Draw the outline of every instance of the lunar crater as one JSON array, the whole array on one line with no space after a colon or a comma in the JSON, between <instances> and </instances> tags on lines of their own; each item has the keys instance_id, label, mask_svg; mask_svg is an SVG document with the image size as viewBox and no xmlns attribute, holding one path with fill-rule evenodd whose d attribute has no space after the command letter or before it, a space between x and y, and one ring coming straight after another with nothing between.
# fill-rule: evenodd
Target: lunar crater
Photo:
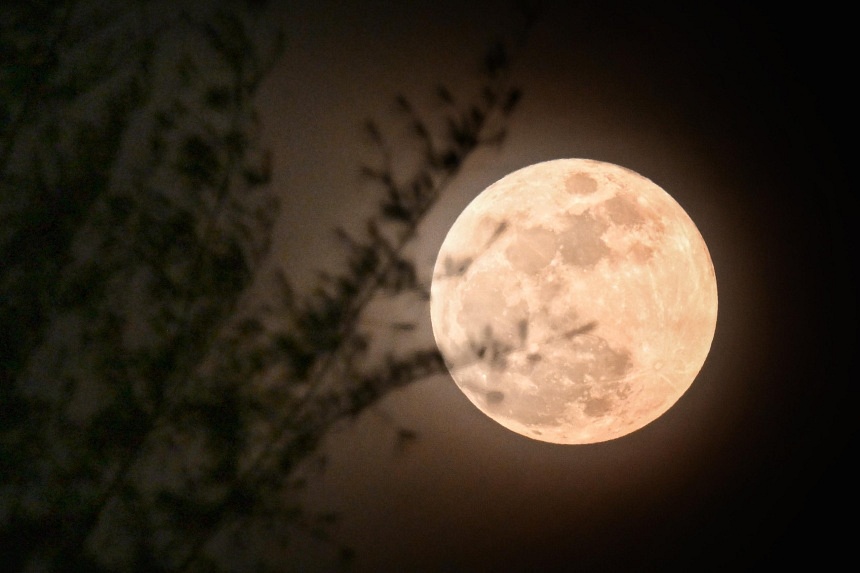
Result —
<instances>
[{"instance_id":1,"label":"lunar crater","mask_svg":"<svg viewBox=\"0 0 860 573\"><path fill-rule=\"evenodd\" d=\"M603 235L609 225L596 218L588 211L580 215L574 215L570 216L570 222L560 238L560 248L563 260L568 264L585 267L591 267L609 254L610 250L603 239Z\"/></svg>"},{"instance_id":2,"label":"lunar crater","mask_svg":"<svg viewBox=\"0 0 860 573\"><path fill-rule=\"evenodd\" d=\"M505 255L514 270L530 274L537 273L546 267L555 257L559 247L559 243L555 234L549 229L541 227L533 227L514 234L511 241L505 250Z\"/></svg>"},{"instance_id":3,"label":"lunar crater","mask_svg":"<svg viewBox=\"0 0 860 573\"><path fill-rule=\"evenodd\" d=\"M613 401L608 397L605 396L596 398L590 397L584 402L584 413L591 417L601 417L606 415L613 410Z\"/></svg>"},{"instance_id":4,"label":"lunar crater","mask_svg":"<svg viewBox=\"0 0 860 573\"><path fill-rule=\"evenodd\" d=\"M576 195L589 195L597 191L598 185L596 181L587 174L579 172L575 172L568 174L564 181L564 187L567 192Z\"/></svg>"},{"instance_id":5,"label":"lunar crater","mask_svg":"<svg viewBox=\"0 0 860 573\"><path fill-rule=\"evenodd\" d=\"M633 202L624 196L616 195L616 196L604 202L603 207L609 220L613 223L625 227L639 227L645 224L646 220L643 216L638 206Z\"/></svg>"}]
</instances>

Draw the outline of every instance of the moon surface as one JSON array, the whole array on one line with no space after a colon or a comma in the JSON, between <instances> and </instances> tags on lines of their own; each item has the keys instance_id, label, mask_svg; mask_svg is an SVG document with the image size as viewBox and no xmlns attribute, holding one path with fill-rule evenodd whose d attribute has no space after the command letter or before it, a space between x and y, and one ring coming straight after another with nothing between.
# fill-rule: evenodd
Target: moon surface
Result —
<instances>
[{"instance_id":1,"label":"moon surface","mask_svg":"<svg viewBox=\"0 0 860 573\"><path fill-rule=\"evenodd\" d=\"M477 408L510 430L538 440L564 444L586 444L615 439L641 428L665 413L691 385L705 362L713 339L717 317L717 286L712 262L702 235L682 207L658 185L631 170L609 163L583 159L559 159L532 165L511 173L484 190L460 214L446 236L436 262L431 290L431 320L435 339L456 384Z\"/></svg>"}]
</instances>

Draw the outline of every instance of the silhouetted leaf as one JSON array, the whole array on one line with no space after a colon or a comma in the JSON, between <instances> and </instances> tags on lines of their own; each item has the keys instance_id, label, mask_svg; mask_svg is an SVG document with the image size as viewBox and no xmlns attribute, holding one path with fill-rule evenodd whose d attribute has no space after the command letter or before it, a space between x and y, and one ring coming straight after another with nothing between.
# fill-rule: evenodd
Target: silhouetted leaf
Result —
<instances>
[{"instance_id":1,"label":"silhouetted leaf","mask_svg":"<svg viewBox=\"0 0 860 573\"><path fill-rule=\"evenodd\" d=\"M413 430L401 427L397 429L396 438L396 442L395 446L397 450L401 452L418 439L418 434Z\"/></svg>"},{"instance_id":2,"label":"silhouetted leaf","mask_svg":"<svg viewBox=\"0 0 860 573\"><path fill-rule=\"evenodd\" d=\"M512 112L519 102L522 96L522 91L517 88L512 88L507 94L504 102L502 106L502 112L507 115Z\"/></svg>"},{"instance_id":3,"label":"silhouetted leaf","mask_svg":"<svg viewBox=\"0 0 860 573\"><path fill-rule=\"evenodd\" d=\"M246 168L243 172L243 177L248 184L254 186L265 185L271 182L271 168L268 164L264 167L258 168Z\"/></svg>"},{"instance_id":4,"label":"silhouetted leaf","mask_svg":"<svg viewBox=\"0 0 860 573\"><path fill-rule=\"evenodd\" d=\"M484 70L490 78L495 78L504 70L508 67L509 61L507 48L503 42L499 41L494 44L488 51L484 60Z\"/></svg>"},{"instance_id":5,"label":"silhouetted leaf","mask_svg":"<svg viewBox=\"0 0 860 573\"><path fill-rule=\"evenodd\" d=\"M481 139L482 143L487 145L500 146L506 140L507 134L507 130L503 129L499 129L499 130L490 135L485 136Z\"/></svg>"},{"instance_id":6,"label":"silhouetted leaf","mask_svg":"<svg viewBox=\"0 0 860 573\"><path fill-rule=\"evenodd\" d=\"M379 145L381 145L383 142L382 136L378 126L373 120L367 120L364 125L365 126L365 130L373 142Z\"/></svg>"},{"instance_id":7,"label":"silhouetted leaf","mask_svg":"<svg viewBox=\"0 0 860 573\"><path fill-rule=\"evenodd\" d=\"M360 168L361 175L370 179L380 179L385 177L384 172L366 165L362 165Z\"/></svg>"},{"instance_id":8,"label":"silhouetted leaf","mask_svg":"<svg viewBox=\"0 0 860 573\"><path fill-rule=\"evenodd\" d=\"M447 255L444 261L444 276L448 278L458 277L464 275L470 267L473 261L471 258L467 257L462 259L456 260Z\"/></svg>"},{"instance_id":9,"label":"silhouetted leaf","mask_svg":"<svg viewBox=\"0 0 860 573\"><path fill-rule=\"evenodd\" d=\"M448 89L445 86L441 85L437 87L437 95L441 101L447 104L452 105L455 103L452 95Z\"/></svg>"},{"instance_id":10,"label":"silhouetted leaf","mask_svg":"<svg viewBox=\"0 0 860 573\"><path fill-rule=\"evenodd\" d=\"M412 220L412 214L401 202L385 202L382 206L382 212L385 217L389 219L401 222L408 223Z\"/></svg>"},{"instance_id":11,"label":"silhouetted leaf","mask_svg":"<svg viewBox=\"0 0 860 573\"><path fill-rule=\"evenodd\" d=\"M231 105L233 98L233 94L231 89L229 86L219 85L210 87L206 92L204 101L207 106L218 111L224 111Z\"/></svg>"},{"instance_id":12,"label":"silhouetted leaf","mask_svg":"<svg viewBox=\"0 0 860 573\"><path fill-rule=\"evenodd\" d=\"M340 514L333 512L325 512L318 515L319 520L326 524L333 524L340 520Z\"/></svg>"},{"instance_id":13,"label":"silhouetted leaf","mask_svg":"<svg viewBox=\"0 0 860 573\"><path fill-rule=\"evenodd\" d=\"M416 120L412 122L412 127L416 135L424 139L429 138L429 132L426 125L420 120Z\"/></svg>"},{"instance_id":14,"label":"silhouetted leaf","mask_svg":"<svg viewBox=\"0 0 860 573\"><path fill-rule=\"evenodd\" d=\"M123 404L122 408L111 407L110 404L94 417L88 428L88 439L91 446L98 451L117 448L127 448L135 445L140 436L149 426L149 421L146 416L132 404Z\"/></svg>"},{"instance_id":15,"label":"silhouetted leaf","mask_svg":"<svg viewBox=\"0 0 860 573\"><path fill-rule=\"evenodd\" d=\"M392 262L388 270L385 274L381 282L381 286L396 293L413 287L417 284L417 274L413 262L402 258L398 258Z\"/></svg>"},{"instance_id":16,"label":"silhouetted leaf","mask_svg":"<svg viewBox=\"0 0 860 573\"><path fill-rule=\"evenodd\" d=\"M211 45L219 52L221 56L235 68L240 69L243 61L250 50L252 43L246 33L240 18L235 14L222 11L215 15L213 22L204 24L204 29Z\"/></svg>"},{"instance_id":17,"label":"silhouetted leaf","mask_svg":"<svg viewBox=\"0 0 860 573\"><path fill-rule=\"evenodd\" d=\"M213 185L218 177L221 165L213 146L198 135L193 135L186 138L182 145L177 165L180 172L191 180L193 185Z\"/></svg>"},{"instance_id":18,"label":"silhouetted leaf","mask_svg":"<svg viewBox=\"0 0 860 573\"><path fill-rule=\"evenodd\" d=\"M449 170L453 170L459 167L461 160L460 156L454 151L449 151L442 156L441 162L443 167Z\"/></svg>"},{"instance_id":19,"label":"silhouetted leaf","mask_svg":"<svg viewBox=\"0 0 860 573\"><path fill-rule=\"evenodd\" d=\"M216 524L220 516L221 507L217 504L209 503L196 499L192 495L166 490L161 490L158 495L156 502L165 507L178 519L192 523L196 528L201 529Z\"/></svg>"},{"instance_id":20,"label":"silhouetted leaf","mask_svg":"<svg viewBox=\"0 0 860 573\"><path fill-rule=\"evenodd\" d=\"M475 129L480 129L483 123L485 116L485 112L476 106L472 106L470 109L470 117L472 125Z\"/></svg>"},{"instance_id":21,"label":"silhouetted leaf","mask_svg":"<svg viewBox=\"0 0 860 573\"><path fill-rule=\"evenodd\" d=\"M510 226L509 222L505 220L498 223L491 237L488 241L486 246L492 245L501 235L505 233Z\"/></svg>"},{"instance_id":22,"label":"silhouetted leaf","mask_svg":"<svg viewBox=\"0 0 860 573\"><path fill-rule=\"evenodd\" d=\"M227 132L224 136L224 144L227 151L237 156L241 155L246 151L248 144L248 140L245 134L240 130L234 129Z\"/></svg>"},{"instance_id":23,"label":"silhouetted leaf","mask_svg":"<svg viewBox=\"0 0 860 573\"><path fill-rule=\"evenodd\" d=\"M355 558L355 552L352 548L346 547L340 548L339 555L340 561L345 564L348 564L353 562Z\"/></svg>"},{"instance_id":24,"label":"silhouetted leaf","mask_svg":"<svg viewBox=\"0 0 860 573\"><path fill-rule=\"evenodd\" d=\"M572 338L576 336L586 334L592 331L597 327L597 321L592 321L580 327L578 327L566 332L563 336L565 338Z\"/></svg>"},{"instance_id":25,"label":"silhouetted leaf","mask_svg":"<svg viewBox=\"0 0 860 573\"><path fill-rule=\"evenodd\" d=\"M406 112L412 113L413 109L411 104L405 96L401 94L399 94L395 97L395 101L400 110Z\"/></svg>"}]
</instances>

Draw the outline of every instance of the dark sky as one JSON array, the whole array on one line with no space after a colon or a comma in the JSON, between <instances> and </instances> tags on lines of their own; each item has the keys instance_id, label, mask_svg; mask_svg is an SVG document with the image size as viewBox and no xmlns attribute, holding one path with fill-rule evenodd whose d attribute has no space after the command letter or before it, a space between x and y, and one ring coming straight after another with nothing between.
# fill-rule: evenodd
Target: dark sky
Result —
<instances>
[{"instance_id":1,"label":"dark sky","mask_svg":"<svg viewBox=\"0 0 860 573\"><path fill-rule=\"evenodd\" d=\"M525 95L504 149L475 157L423 229L418 262L427 273L447 228L469 200L498 178L530 163L562 157L586 157L622 164L657 182L686 208L708 243L717 274L720 310L712 353L690 391L661 419L624 438L589 446L559 446L521 438L486 418L467 401L449 377L437 377L390 396L380 409L333 433L327 444L331 465L309 491L313 506L343 512L335 535L356 548L358 571L547 571L750 570L788 555L815 559L846 550L829 516L854 499L844 474L852 453L853 383L847 360L856 347L856 307L847 268L856 258L847 246L849 182L841 133L849 131L846 88L831 70L846 56L845 16L832 11L768 13L740 2L674 10L627 3L550 1L513 72ZM276 154L276 183L283 186L287 205L278 233L279 255L300 284L313 268L335 262L331 227L356 224L376 206L376 195L356 192L358 166L369 152L361 143L361 124L366 117L390 115L392 95L430 93L440 81L467 90L472 66L494 34L509 29L514 17L507 2L422 2L292 2L278 11L287 28L287 52L261 99ZM288 556L303 571L326 571L323 554L307 543ZM395 453L389 417L419 432L419 440L403 453Z\"/></svg>"}]
</instances>

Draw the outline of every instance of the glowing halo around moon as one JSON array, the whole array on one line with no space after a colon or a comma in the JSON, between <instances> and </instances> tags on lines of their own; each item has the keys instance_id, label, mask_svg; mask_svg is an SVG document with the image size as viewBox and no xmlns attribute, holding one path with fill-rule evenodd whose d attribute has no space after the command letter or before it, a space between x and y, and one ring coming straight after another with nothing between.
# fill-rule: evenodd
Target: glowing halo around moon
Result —
<instances>
[{"instance_id":1,"label":"glowing halo around moon","mask_svg":"<svg viewBox=\"0 0 860 573\"><path fill-rule=\"evenodd\" d=\"M666 412L692 384L709 353L717 321L717 288L713 265L705 242L692 220L672 197L652 181L632 171L610 163L581 159L560 159L532 165L509 174L479 194L458 217L445 238L437 258L431 290L431 319L434 336L454 381L476 407L508 429L538 440L566 444L587 444L618 438L645 426Z\"/></svg>"}]
</instances>

